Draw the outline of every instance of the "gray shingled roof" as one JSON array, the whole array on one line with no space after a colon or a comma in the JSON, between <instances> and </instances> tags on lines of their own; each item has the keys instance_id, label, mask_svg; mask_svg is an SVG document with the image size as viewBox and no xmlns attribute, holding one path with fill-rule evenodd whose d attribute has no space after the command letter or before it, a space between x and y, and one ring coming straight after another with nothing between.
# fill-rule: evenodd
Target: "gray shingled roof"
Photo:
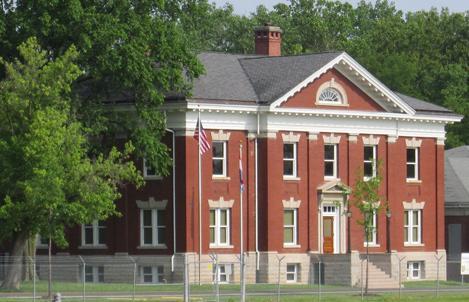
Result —
<instances>
[{"instance_id":1,"label":"gray shingled roof","mask_svg":"<svg viewBox=\"0 0 469 302\"><path fill-rule=\"evenodd\" d=\"M270 104L292 89L316 71L341 54L343 52L331 52L290 56L269 57L254 55L239 55L211 52L205 52L197 55L205 68L206 73L194 81L193 90L191 98L199 101L227 104L242 104L248 102L263 104ZM454 113L443 107L396 92L398 96L419 114L432 114L455 115Z\"/></svg>"},{"instance_id":2,"label":"gray shingled roof","mask_svg":"<svg viewBox=\"0 0 469 302\"><path fill-rule=\"evenodd\" d=\"M445 197L446 205L449 206L463 204L469 205L469 146L463 146L445 151Z\"/></svg>"}]
</instances>

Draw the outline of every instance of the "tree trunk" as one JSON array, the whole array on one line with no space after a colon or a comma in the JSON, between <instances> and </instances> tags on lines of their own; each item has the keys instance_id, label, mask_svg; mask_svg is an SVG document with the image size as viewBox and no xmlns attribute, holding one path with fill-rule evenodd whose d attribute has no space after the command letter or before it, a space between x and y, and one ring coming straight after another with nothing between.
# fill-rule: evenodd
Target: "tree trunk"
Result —
<instances>
[{"instance_id":1,"label":"tree trunk","mask_svg":"<svg viewBox=\"0 0 469 302\"><path fill-rule=\"evenodd\" d=\"M369 278L369 231L367 231L366 234L366 277L365 292L366 296L368 294Z\"/></svg>"},{"instance_id":2,"label":"tree trunk","mask_svg":"<svg viewBox=\"0 0 469 302\"><path fill-rule=\"evenodd\" d=\"M34 266L35 264L33 259L35 259L36 245L36 236L33 236L27 240L24 251L24 266L23 281L29 281L33 280L34 276L33 277L34 271Z\"/></svg>"},{"instance_id":3,"label":"tree trunk","mask_svg":"<svg viewBox=\"0 0 469 302\"><path fill-rule=\"evenodd\" d=\"M12 247L10 259L7 264L7 273L3 282L1 286L2 289L13 290L19 290L22 279L23 271L23 260L24 252L27 242L28 238L27 234L23 233L19 233L14 240L13 249Z\"/></svg>"},{"instance_id":4,"label":"tree trunk","mask_svg":"<svg viewBox=\"0 0 469 302\"><path fill-rule=\"evenodd\" d=\"M52 296L52 265L51 261L52 245L52 240L50 237L52 236L49 236L48 249L48 264L49 268L48 281L48 298L51 298Z\"/></svg>"}]
</instances>

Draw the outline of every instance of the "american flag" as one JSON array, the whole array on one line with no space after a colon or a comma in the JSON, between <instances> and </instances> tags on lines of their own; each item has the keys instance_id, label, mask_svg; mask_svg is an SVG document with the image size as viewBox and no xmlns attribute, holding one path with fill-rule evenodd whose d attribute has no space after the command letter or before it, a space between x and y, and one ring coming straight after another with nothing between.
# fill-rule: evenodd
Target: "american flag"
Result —
<instances>
[{"instance_id":1,"label":"american flag","mask_svg":"<svg viewBox=\"0 0 469 302\"><path fill-rule=\"evenodd\" d=\"M243 176L242 159L242 148L240 148L239 163L240 182L240 189L242 193L244 190L244 183Z\"/></svg>"},{"instance_id":2,"label":"american flag","mask_svg":"<svg viewBox=\"0 0 469 302\"><path fill-rule=\"evenodd\" d=\"M210 149L210 145L207 139L206 133L204 129L200 120L201 119L198 119L194 134L194 139L198 140L199 144L199 150L200 154L203 154ZM199 138L199 126L200 128L200 141Z\"/></svg>"}]
</instances>

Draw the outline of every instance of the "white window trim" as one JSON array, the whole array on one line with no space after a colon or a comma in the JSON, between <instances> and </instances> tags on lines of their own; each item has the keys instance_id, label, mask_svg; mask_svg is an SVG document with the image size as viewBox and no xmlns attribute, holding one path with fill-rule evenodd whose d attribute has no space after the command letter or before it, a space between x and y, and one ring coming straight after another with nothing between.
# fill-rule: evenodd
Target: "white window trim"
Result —
<instances>
[{"instance_id":1,"label":"white window trim","mask_svg":"<svg viewBox=\"0 0 469 302\"><path fill-rule=\"evenodd\" d=\"M106 229L106 226L99 226L99 222L98 220L94 220L91 224L82 224L81 231L82 236L81 237L81 247L106 247L106 244L99 243L99 229L104 228L102 229ZM86 243L85 232L86 225L91 225L93 236L93 243L89 244Z\"/></svg>"},{"instance_id":2,"label":"white window trim","mask_svg":"<svg viewBox=\"0 0 469 302\"><path fill-rule=\"evenodd\" d=\"M418 280L422 279L422 262L420 261L408 261L407 264L407 279L410 280ZM413 264L416 264L414 263L418 264L418 269L414 269ZM418 276L414 277L413 272L416 271L418 272Z\"/></svg>"},{"instance_id":3,"label":"white window trim","mask_svg":"<svg viewBox=\"0 0 469 302\"><path fill-rule=\"evenodd\" d=\"M320 85L317 91L316 98L316 104L320 105L335 106L349 106L348 101L347 95L345 89L332 78L331 80L327 81ZM328 102L320 101L320 97L323 91L327 89L332 88L339 92L341 98L341 102Z\"/></svg>"},{"instance_id":4,"label":"white window trim","mask_svg":"<svg viewBox=\"0 0 469 302\"><path fill-rule=\"evenodd\" d=\"M39 249L43 249L48 248L48 243L46 244L42 243L42 236L38 234L36 237L36 248Z\"/></svg>"},{"instance_id":5,"label":"white window trim","mask_svg":"<svg viewBox=\"0 0 469 302\"><path fill-rule=\"evenodd\" d=\"M231 232L231 219L230 215L231 213L231 209L229 208L211 208L210 211L214 211L215 213L215 225L213 225L209 224L209 229L215 228L214 229L214 236L215 242L210 242L210 248L222 247L231 248L230 242ZM226 211L226 214L227 220L226 226L222 226L221 223L221 211ZM226 228L226 242L221 242L221 230L222 228Z\"/></svg>"},{"instance_id":6,"label":"white window trim","mask_svg":"<svg viewBox=\"0 0 469 302\"><path fill-rule=\"evenodd\" d=\"M366 163L371 163L372 165L372 175L370 176L364 175L364 180L368 180L373 177L376 177L377 173L377 145L365 145L363 149L364 151L366 147L370 147L373 148L373 157L371 160L363 159L364 165L364 167Z\"/></svg>"},{"instance_id":7,"label":"white window trim","mask_svg":"<svg viewBox=\"0 0 469 302\"><path fill-rule=\"evenodd\" d=\"M232 270L233 272L232 265L233 264L227 264L219 263L213 265L213 280L214 284L216 282L220 284L229 284L231 280ZM221 280L221 276L224 275L226 276L226 280L224 281ZM224 273L221 272L221 267L224 267ZM218 265L218 269L217 271L217 266Z\"/></svg>"},{"instance_id":8,"label":"white window trim","mask_svg":"<svg viewBox=\"0 0 469 302\"><path fill-rule=\"evenodd\" d=\"M285 274L286 282L289 283L296 283L298 282L298 278L299 264L297 263L287 263L286 266L286 276ZM294 279L292 280L288 280L288 275L291 275L291 273L294 277ZM294 271L288 271L289 266L290 267L294 267Z\"/></svg>"},{"instance_id":9,"label":"white window trim","mask_svg":"<svg viewBox=\"0 0 469 302\"><path fill-rule=\"evenodd\" d=\"M161 175L155 174L148 174L147 169L148 171L148 168L146 164L146 160L144 157L143 162L143 175L144 179L149 180L157 180L162 179ZM155 173L157 173L156 171L155 169Z\"/></svg>"},{"instance_id":10,"label":"white window trim","mask_svg":"<svg viewBox=\"0 0 469 302\"><path fill-rule=\"evenodd\" d=\"M298 208L284 208L284 213L283 213L285 216L285 211L293 211L293 225L287 225L283 224L283 231L287 228L292 228L293 230L293 241L291 242L286 242L284 237L283 240L283 246L286 247L299 247L298 242Z\"/></svg>"},{"instance_id":11,"label":"white window trim","mask_svg":"<svg viewBox=\"0 0 469 302\"><path fill-rule=\"evenodd\" d=\"M329 180L332 179L337 179L338 177L338 144L328 143L327 143L323 146L329 145L334 147L334 157L331 161L331 159L326 159L324 153L324 167L326 162L332 162L333 164L333 175L325 175L325 169L324 172L324 178Z\"/></svg>"},{"instance_id":12,"label":"white window trim","mask_svg":"<svg viewBox=\"0 0 469 302\"><path fill-rule=\"evenodd\" d=\"M160 284L163 282L159 282L159 277L161 274L163 281L164 279L164 266L160 265L156 266L148 265L143 265L141 266L140 267L140 283L143 284ZM151 267L151 271L152 281L150 282L145 282L144 279L144 268L149 268L147 267ZM160 273L158 272L159 268L162 268L162 272Z\"/></svg>"},{"instance_id":13,"label":"white window trim","mask_svg":"<svg viewBox=\"0 0 469 302\"><path fill-rule=\"evenodd\" d=\"M140 247L162 248L166 248L166 244L163 242L159 242L158 233L158 229L166 229L166 225L158 225L158 211L160 211L163 209L147 209L141 208L140 211ZM150 244L144 242L144 224L143 226L144 220L143 222L144 211L151 211L151 219L152 239L152 243Z\"/></svg>"},{"instance_id":14,"label":"white window trim","mask_svg":"<svg viewBox=\"0 0 469 302\"><path fill-rule=\"evenodd\" d=\"M221 178L219 179L227 178L227 141L225 140L216 140L212 141L212 147L213 149L213 144L218 143L222 144L223 148L223 157L214 157L212 152L212 165L214 160L222 160L223 165L222 166L222 173L220 174L215 174L214 170L213 172L212 170L212 178Z\"/></svg>"},{"instance_id":15,"label":"white window trim","mask_svg":"<svg viewBox=\"0 0 469 302\"><path fill-rule=\"evenodd\" d=\"M420 150L419 147L407 147L406 150L406 180L409 182L417 182L420 180L419 169ZM407 166L410 164L414 165L414 171L415 177L411 178L407 177ZM407 150L414 150L415 154L415 162L411 162L407 161Z\"/></svg>"},{"instance_id":16,"label":"white window trim","mask_svg":"<svg viewBox=\"0 0 469 302\"><path fill-rule=\"evenodd\" d=\"M100 283L99 278L99 268L102 267L103 269L103 280L104 278L104 266L96 266L86 265L85 268L85 282L94 283ZM86 273L86 269L88 269L91 268L92 281L86 281L86 276L90 274L88 274ZM104 280L103 281L104 283Z\"/></svg>"},{"instance_id":17,"label":"white window trim","mask_svg":"<svg viewBox=\"0 0 469 302\"><path fill-rule=\"evenodd\" d=\"M298 144L295 142L287 142L289 143L284 143L284 145L289 144L289 145L293 145L293 158L285 158L285 155L283 155L283 162L287 161L293 163L293 171L292 175L289 175L285 174L285 171L283 171L283 178L286 179L297 179L298 176L297 171L297 158L298 158L297 154Z\"/></svg>"},{"instance_id":18,"label":"white window trim","mask_svg":"<svg viewBox=\"0 0 469 302\"><path fill-rule=\"evenodd\" d=\"M422 218L421 216L422 212L421 210L405 210L404 215L407 213L408 217L408 225L405 225L405 216L404 218L404 228L406 233L407 231L407 235L408 241L404 242L405 246L417 245L421 245L422 243ZM413 233L412 231L415 226L417 226L418 230L418 237L416 241L413 237ZM413 212L417 211L418 215L418 225L416 225L415 224L413 220Z\"/></svg>"}]
</instances>

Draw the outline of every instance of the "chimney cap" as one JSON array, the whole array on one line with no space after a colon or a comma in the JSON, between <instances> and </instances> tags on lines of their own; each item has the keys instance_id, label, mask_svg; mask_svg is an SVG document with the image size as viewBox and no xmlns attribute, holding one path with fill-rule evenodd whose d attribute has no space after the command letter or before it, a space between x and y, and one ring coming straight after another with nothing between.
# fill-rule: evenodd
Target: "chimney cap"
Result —
<instances>
[{"instance_id":1,"label":"chimney cap","mask_svg":"<svg viewBox=\"0 0 469 302\"><path fill-rule=\"evenodd\" d=\"M281 33L283 32L281 28L277 26L272 26L272 24L271 22L268 22L264 23L264 26L259 26L254 28L255 33L256 32L260 31L277 32Z\"/></svg>"}]
</instances>

